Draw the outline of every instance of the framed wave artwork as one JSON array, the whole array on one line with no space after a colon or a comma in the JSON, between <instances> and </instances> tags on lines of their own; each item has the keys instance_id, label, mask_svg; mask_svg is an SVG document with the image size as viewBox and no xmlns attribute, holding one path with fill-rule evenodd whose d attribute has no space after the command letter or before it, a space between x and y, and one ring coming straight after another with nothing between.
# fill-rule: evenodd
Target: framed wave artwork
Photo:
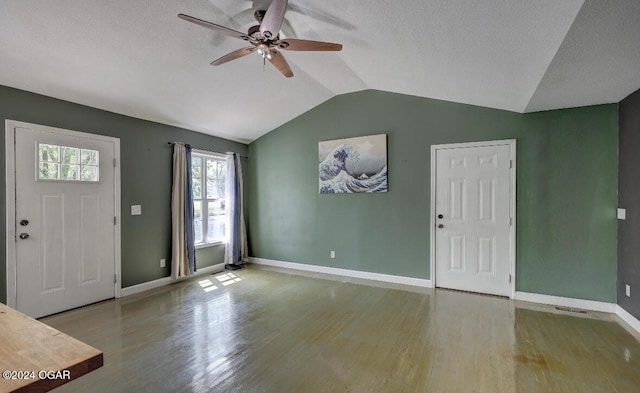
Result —
<instances>
[{"instance_id":1,"label":"framed wave artwork","mask_svg":"<svg viewBox=\"0 0 640 393\"><path fill-rule=\"evenodd\" d=\"M352 193L369 193L388 192L387 177L387 134L375 135L319 142L319 194Z\"/></svg>"}]
</instances>

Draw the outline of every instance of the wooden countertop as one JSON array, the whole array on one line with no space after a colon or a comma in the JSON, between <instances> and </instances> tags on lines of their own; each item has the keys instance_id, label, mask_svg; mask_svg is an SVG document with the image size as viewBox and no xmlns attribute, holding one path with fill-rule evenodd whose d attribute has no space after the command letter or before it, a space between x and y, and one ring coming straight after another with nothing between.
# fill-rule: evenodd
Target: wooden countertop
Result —
<instances>
[{"instance_id":1,"label":"wooden countertop","mask_svg":"<svg viewBox=\"0 0 640 393\"><path fill-rule=\"evenodd\" d=\"M0 392L45 392L66 383L98 368L103 366L103 352L98 350L40 322L0 303L0 371L2 375L0 379Z\"/></svg>"}]
</instances>

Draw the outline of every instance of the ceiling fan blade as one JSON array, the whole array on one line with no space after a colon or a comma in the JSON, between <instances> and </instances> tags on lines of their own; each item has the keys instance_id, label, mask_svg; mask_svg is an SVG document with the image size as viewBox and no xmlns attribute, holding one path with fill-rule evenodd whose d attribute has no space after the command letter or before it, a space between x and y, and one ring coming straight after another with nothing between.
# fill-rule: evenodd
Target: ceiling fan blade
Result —
<instances>
[{"instance_id":1,"label":"ceiling fan blade","mask_svg":"<svg viewBox=\"0 0 640 393\"><path fill-rule=\"evenodd\" d=\"M290 67L284 57L280 52L273 50L273 56L269 60L284 76L288 78L293 77L293 73Z\"/></svg>"},{"instance_id":2,"label":"ceiling fan blade","mask_svg":"<svg viewBox=\"0 0 640 393\"><path fill-rule=\"evenodd\" d=\"M250 37L245 34L235 30L209 22L190 16L183 14L178 14L179 18L206 28L214 31L220 33L233 37L249 41Z\"/></svg>"},{"instance_id":3,"label":"ceiling fan blade","mask_svg":"<svg viewBox=\"0 0 640 393\"><path fill-rule=\"evenodd\" d=\"M266 39L272 39L278 36L284 19L288 1L286 0L272 0L272 1L267 10L260 26L260 32Z\"/></svg>"},{"instance_id":4,"label":"ceiling fan blade","mask_svg":"<svg viewBox=\"0 0 640 393\"><path fill-rule=\"evenodd\" d=\"M308 40L296 39L283 39L274 43L281 49L295 51L339 51L343 48L341 44Z\"/></svg>"},{"instance_id":5,"label":"ceiling fan blade","mask_svg":"<svg viewBox=\"0 0 640 393\"><path fill-rule=\"evenodd\" d=\"M242 48L235 51L229 53L213 61L210 65L216 66L220 65L250 54L256 50L256 47L245 47L247 48Z\"/></svg>"}]
</instances>

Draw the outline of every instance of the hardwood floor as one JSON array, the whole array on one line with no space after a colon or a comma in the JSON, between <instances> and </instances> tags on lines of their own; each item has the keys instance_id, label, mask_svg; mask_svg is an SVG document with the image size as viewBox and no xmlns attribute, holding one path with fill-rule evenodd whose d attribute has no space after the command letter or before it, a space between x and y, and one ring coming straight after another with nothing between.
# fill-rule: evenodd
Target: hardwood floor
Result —
<instances>
[{"instance_id":1,"label":"hardwood floor","mask_svg":"<svg viewBox=\"0 0 640 393\"><path fill-rule=\"evenodd\" d=\"M607 315L591 313L587 317L563 312L546 312L553 309L505 299L444 290L402 290L390 285L374 286L295 275L249 267L240 271L207 276L121 299L105 302L42 319L47 324L105 352L103 367L56 390L63 392L426 392L640 392L640 342Z\"/></svg>"}]
</instances>

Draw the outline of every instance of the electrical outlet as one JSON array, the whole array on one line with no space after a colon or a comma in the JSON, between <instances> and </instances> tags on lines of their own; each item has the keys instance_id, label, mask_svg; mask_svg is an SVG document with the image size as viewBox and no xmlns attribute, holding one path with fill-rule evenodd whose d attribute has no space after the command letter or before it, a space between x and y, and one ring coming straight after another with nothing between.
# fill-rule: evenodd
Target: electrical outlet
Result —
<instances>
[{"instance_id":1,"label":"electrical outlet","mask_svg":"<svg viewBox=\"0 0 640 393\"><path fill-rule=\"evenodd\" d=\"M630 285L627 284L625 288L626 292L626 296L629 297L630 297Z\"/></svg>"},{"instance_id":2,"label":"electrical outlet","mask_svg":"<svg viewBox=\"0 0 640 393\"><path fill-rule=\"evenodd\" d=\"M166 261L163 257L160 261L160 267L163 268L166 266Z\"/></svg>"},{"instance_id":3,"label":"electrical outlet","mask_svg":"<svg viewBox=\"0 0 640 393\"><path fill-rule=\"evenodd\" d=\"M336 254L335 251L332 250L330 253L330 257L331 259L335 259L336 258Z\"/></svg>"}]
</instances>

